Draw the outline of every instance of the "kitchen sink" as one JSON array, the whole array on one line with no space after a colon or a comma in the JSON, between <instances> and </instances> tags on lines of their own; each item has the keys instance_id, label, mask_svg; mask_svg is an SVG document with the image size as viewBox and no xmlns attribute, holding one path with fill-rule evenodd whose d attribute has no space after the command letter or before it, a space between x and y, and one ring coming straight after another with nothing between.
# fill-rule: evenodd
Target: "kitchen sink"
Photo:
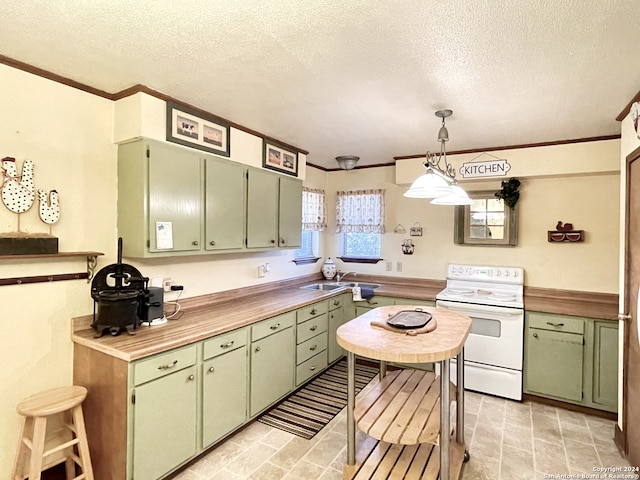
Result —
<instances>
[{"instance_id":1,"label":"kitchen sink","mask_svg":"<svg viewBox=\"0 0 640 480\"><path fill-rule=\"evenodd\" d=\"M372 289L374 289L380 287L380 284L369 283L357 282L351 282L349 283L341 282L340 285L346 286L350 288L357 287Z\"/></svg>"},{"instance_id":2,"label":"kitchen sink","mask_svg":"<svg viewBox=\"0 0 640 480\"><path fill-rule=\"evenodd\" d=\"M328 291L343 287L344 285L324 283L313 283L315 284L311 284L300 287L302 289Z\"/></svg>"}]
</instances>

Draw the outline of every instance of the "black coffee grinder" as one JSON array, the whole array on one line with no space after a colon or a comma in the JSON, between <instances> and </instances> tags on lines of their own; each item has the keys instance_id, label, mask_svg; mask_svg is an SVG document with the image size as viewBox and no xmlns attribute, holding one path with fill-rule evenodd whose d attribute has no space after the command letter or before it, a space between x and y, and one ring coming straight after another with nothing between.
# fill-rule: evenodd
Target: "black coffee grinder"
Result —
<instances>
[{"instance_id":1,"label":"black coffee grinder","mask_svg":"<svg viewBox=\"0 0 640 480\"><path fill-rule=\"evenodd\" d=\"M106 329L113 336L119 335L122 330L126 330L130 335L134 335L137 328L142 322L147 320L149 300L148 278L142 276L138 270L130 265L122 263L122 238L118 238L118 254L117 263L109 265L101 269L93 278L91 288L91 295L94 300L94 320L91 326L97 330L95 337L101 337Z\"/></svg>"}]
</instances>

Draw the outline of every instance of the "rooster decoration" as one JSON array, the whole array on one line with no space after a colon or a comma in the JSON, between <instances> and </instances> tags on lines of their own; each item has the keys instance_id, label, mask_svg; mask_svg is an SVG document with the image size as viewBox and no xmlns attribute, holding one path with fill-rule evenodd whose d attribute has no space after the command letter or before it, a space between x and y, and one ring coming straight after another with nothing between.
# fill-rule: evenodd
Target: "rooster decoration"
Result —
<instances>
[{"instance_id":1,"label":"rooster decoration","mask_svg":"<svg viewBox=\"0 0 640 480\"><path fill-rule=\"evenodd\" d=\"M36 190L34 184L34 163L30 160L25 160L23 164L21 174L18 174L18 169L16 163L16 159L12 157L6 157L1 160L2 166L0 170L2 181L0 188L2 195L2 201L7 208L18 215L18 232L21 232L20 225L20 214L24 213L30 209L34 202ZM43 189L38 189L39 211L39 216L42 221L50 226L58 221L60 216L59 198L57 190L52 190L48 193Z\"/></svg>"},{"instance_id":2,"label":"rooster decoration","mask_svg":"<svg viewBox=\"0 0 640 480\"><path fill-rule=\"evenodd\" d=\"M25 160L23 166L22 175L18 176L15 158L9 157L2 158L2 173L3 177L2 200L6 207L11 211L19 214L27 211L33 204L35 196L33 177L33 162L29 160Z\"/></svg>"},{"instance_id":3,"label":"rooster decoration","mask_svg":"<svg viewBox=\"0 0 640 480\"><path fill-rule=\"evenodd\" d=\"M39 209L39 215L41 220L45 223L51 225L55 223L59 220L60 215L59 198L57 190L52 190L48 193L43 189L38 189Z\"/></svg>"}]
</instances>

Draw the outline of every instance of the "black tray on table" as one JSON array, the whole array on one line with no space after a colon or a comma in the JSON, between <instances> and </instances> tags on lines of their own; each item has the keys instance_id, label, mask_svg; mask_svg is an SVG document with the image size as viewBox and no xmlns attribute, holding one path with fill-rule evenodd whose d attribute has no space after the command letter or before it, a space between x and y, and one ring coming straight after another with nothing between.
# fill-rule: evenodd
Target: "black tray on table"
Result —
<instances>
[{"instance_id":1,"label":"black tray on table","mask_svg":"<svg viewBox=\"0 0 640 480\"><path fill-rule=\"evenodd\" d=\"M413 310L404 310L397 313L388 319L387 320L387 324L393 327L403 329L418 329L423 327L429 323L432 318L431 314L420 309Z\"/></svg>"}]
</instances>

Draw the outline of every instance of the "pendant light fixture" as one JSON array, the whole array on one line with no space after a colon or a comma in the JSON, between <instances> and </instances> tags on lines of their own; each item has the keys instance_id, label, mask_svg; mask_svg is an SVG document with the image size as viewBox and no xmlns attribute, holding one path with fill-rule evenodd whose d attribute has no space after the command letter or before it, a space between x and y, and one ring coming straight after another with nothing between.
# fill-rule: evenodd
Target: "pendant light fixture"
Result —
<instances>
[{"instance_id":1,"label":"pendant light fixture","mask_svg":"<svg viewBox=\"0 0 640 480\"><path fill-rule=\"evenodd\" d=\"M345 170L349 170L353 169L360 158L361 157L355 156L339 156L335 158L341 169Z\"/></svg>"},{"instance_id":2,"label":"pendant light fixture","mask_svg":"<svg viewBox=\"0 0 640 480\"><path fill-rule=\"evenodd\" d=\"M445 121L446 118L452 115L452 110L445 109L436 111L435 115L442 120L442 124L438 134L438 140L440 143L440 151L439 155L428 152L426 154L426 160L423 164L426 169L426 173L416 179L404 196L411 198L422 198L433 199L431 203L442 205L470 205L472 201L463 189L457 185L455 178L455 170L453 166L447 162L445 142L449 141L449 136ZM439 166L442 160L444 166Z\"/></svg>"}]
</instances>

